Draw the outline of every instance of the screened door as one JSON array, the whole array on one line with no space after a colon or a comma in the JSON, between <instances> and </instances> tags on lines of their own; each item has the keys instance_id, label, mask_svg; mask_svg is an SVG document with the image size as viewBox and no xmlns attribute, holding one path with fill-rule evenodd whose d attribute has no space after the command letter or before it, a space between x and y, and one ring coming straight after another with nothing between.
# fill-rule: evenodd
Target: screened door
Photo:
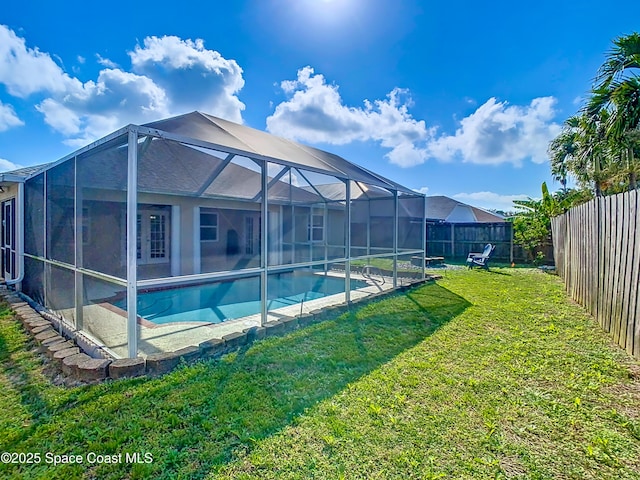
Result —
<instances>
[{"instance_id":1,"label":"screened door","mask_svg":"<svg viewBox=\"0 0 640 480\"><path fill-rule=\"evenodd\" d=\"M15 246L15 199L11 199L6 201L2 202L2 242L1 246L2 268L3 275L6 280L14 279L16 257Z\"/></svg>"}]
</instances>

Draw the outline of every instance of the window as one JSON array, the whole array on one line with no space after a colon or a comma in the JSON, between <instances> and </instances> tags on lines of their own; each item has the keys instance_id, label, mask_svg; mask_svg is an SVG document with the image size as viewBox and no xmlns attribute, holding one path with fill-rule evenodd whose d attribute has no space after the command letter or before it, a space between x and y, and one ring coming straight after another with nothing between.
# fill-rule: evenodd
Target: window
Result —
<instances>
[{"instance_id":1,"label":"window","mask_svg":"<svg viewBox=\"0 0 640 480\"><path fill-rule=\"evenodd\" d=\"M313 242L319 242L323 241L324 237L323 233L324 231L324 215L315 213L309 216L308 233L307 240Z\"/></svg>"},{"instance_id":2,"label":"window","mask_svg":"<svg viewBox=\"0 0 640 480\"><path fill-rule=\"evenodd\" d=\"M200 241L218 241L218 214L211 209L205 208L200 208Z\"/></svg>"}]
</instances>

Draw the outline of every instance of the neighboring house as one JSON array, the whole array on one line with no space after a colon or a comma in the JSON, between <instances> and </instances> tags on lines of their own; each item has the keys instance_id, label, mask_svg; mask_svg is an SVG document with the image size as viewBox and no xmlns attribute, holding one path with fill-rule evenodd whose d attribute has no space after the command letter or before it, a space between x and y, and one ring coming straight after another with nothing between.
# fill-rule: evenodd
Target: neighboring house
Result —
<instances>
[{"instance_id":1,"label":"neighboring house","mask_svg":"<svg viewBox=\"0 0 640 480\"><path fill-rule=\"evenodd\" d=\"M463 203L449 197L443 196L428 196L426 199L426 216L428 222L459 223L497 223L506 221L503 216Z\"/></svg>"},{"instance_id":2,"label":"neighboring house","mask_svg":"<svg viewBox=\"0 0 640 480\"><path fill-rule=\"evenodd\" d=\"M35 301L61 317L66 328L86 338L117 358L174 350L302 310L300 304L323 300L323 305L342 302L374 285L352 281L359 271L351 266L351 260L383 257L394 260L424 254L424 196L335 155L198 112L139 126L130 125L56 162L0 174L3 231L1 249L3 278ZM394 269L392 285L397 285L398 272Z\"/></svg>"}]
</instances>

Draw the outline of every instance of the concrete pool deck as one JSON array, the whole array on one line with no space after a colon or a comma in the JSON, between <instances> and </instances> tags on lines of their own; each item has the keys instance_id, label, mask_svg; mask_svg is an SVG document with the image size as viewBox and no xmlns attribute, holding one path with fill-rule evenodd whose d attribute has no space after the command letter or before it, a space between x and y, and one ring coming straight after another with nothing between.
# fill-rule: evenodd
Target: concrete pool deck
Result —
<instances>
[{"instance_id":1,"label":"concrete pool deck","mask_svg":"<svg viewBox=\"0 0 640 480\"><path fill-rule=\"evenodd\" d=\"M185 321L162 324L153 324L139 316L139 355L143 357L158 353L172 352L190 346L196 346L205 341L213 339L221 339L226 335L261 326L260 313L218 323L210 323ZM127 343L127 320L123 311L106 302L84 306L84 334L116 358L126 358L128 354ZM345 303L345 293L340 293L268 311L267 321L271 322L287 317L297 317L310 312ZM351 278L367 282L367 287L351 291L351 300L355 301L393 289L393 278L377 275L365 275L352 273ZM406 285L416 281L412 279L398 277L398 286ZM327 275L344 279L344 272L330 271ZM72 312L60 311L63 316L71 315Z\"/></svg>"}]
</instances>

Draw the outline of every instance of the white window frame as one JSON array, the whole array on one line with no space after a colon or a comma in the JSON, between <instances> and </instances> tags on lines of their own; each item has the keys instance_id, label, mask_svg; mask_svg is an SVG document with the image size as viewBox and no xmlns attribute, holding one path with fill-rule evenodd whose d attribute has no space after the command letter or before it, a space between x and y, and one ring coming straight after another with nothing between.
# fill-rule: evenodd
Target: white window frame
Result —
<instances>
[{"instance_id":1,"label":"white window frame","mask_svg":"<svg viewBox=\"0 0 640 480\"><path fill-rule=\"evenodd\" d=\"M324 241L325 229L325 218L324 211L320 211L320 214L313 211L309 214L309 219L307 227L307 240L312 243L320 243ZM314 225L314 217L321 217L322 220L320 225ZM321 238L317 239L314 239L314 231L321 231Z\"/></svg>"},{"instance_id":2,"label":"white window frame","mask_svg":"<svg viewBox=\"0 0 640 480\"><path fill-rule=\"evenodd\" d=\"M204 207L200 207L199 218L200 241L206 243L211 243L219 241L219 213L211 209ZM202 220L203 213L205 215L210 215L214 216L215 220L215 225L203 225ZM215 232L215 238L211 239L204 239L202 233L204 229L211 230Z\"/></svg>"}]
</instances>

